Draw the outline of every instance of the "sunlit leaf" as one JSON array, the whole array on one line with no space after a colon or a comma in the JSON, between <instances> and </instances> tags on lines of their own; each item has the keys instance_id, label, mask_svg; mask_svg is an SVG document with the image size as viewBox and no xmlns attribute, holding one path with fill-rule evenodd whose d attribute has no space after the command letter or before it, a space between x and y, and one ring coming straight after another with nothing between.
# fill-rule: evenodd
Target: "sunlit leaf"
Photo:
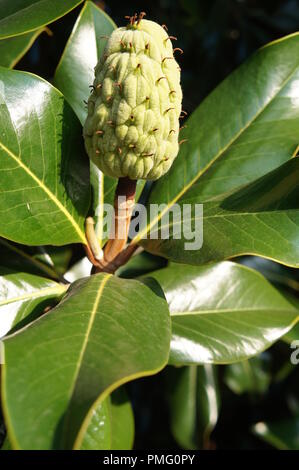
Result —
<instances>
[{"instance_id":1,"label":"sunlit leaf","mask_svg":"<svg viewBox=\"0 0 299 470\"><path fill-rule=\"evenodd\" d=\"M135 280L122 280L111 275L99 274L80 280L73 284L60 304L28 327L4 341L3 389L3 407L9 438L14 448L33 449L69 448L73 446L80 448L95 412L103 400L115 389L124 383L142 376L154 374L164 367L168 359L170 336L170 319L165 299L157 296L146 286Z\"/></svg>"},{"instance_id":2,"label":"sunlit leaf","mask_svg":"<svg viewBox=\"0 0 299 470\"><path fill-rule=\"evenodd\" d=\"M223 262L200 267L173 264L168 267L150 274L161 286L164 292L170 308L172 324L172 335L170 363L175 364L228 363L237 362L253 356L266 349L274 342L288 332L299 319L299 310L264 278L258 273L246 267L230 262Z\"/></svg>"},{"instance_id":3,"label":"sunlit leaf","mask_svg":"<svg viewBox=\"0 0 299 470\"><path fill-rule=\"evenodd\" d=\"M0 148L0 171L2 182L0 192L0 235L17 242L32 245L42 245L46 244L61 245L76 242L85 243L84 220L89 204L89 166L83 150L80 124L61 94L47 82L31 74L0 68L1 129Z\"/></svg>"}]
</instances>

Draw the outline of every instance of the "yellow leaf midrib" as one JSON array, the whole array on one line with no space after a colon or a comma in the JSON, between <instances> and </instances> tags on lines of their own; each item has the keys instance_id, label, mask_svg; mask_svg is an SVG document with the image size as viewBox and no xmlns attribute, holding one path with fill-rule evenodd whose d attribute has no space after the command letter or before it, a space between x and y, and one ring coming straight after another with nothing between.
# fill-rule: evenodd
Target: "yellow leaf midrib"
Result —
<instances>
[{"instance_id":1,"label":"yellow leaf midrib","mask_svg":"<svg viewBox=\"0 0 299 470\"><path fill-rule=\"evenodd\" d=\"M67 285L63 286L64 285L57 284L57 285L50 287L45 288L30 292L28 292L22 295L0 301L0 307L5 306L12 303L18 302L23 300L28 301L32 299L42 297L53 294L60 294L64 293L67 289L68 287Z\"/></svg>"},{"instance_id":2,"label":"yellow leaf midrib","mask_svg":"<svg viewBox=\"0 0 299 470\"><path fill-rule=\"evenodd\" d=\"M45 184L24 164L20 158L16 155L0 141L0 148L10 156L38 185L48 196L65 216L74 228L76 232L79 236L82 243L86 245L86 239L84 233L68 211L64 206L59 200Z\"/></svg>"},{"instance_id":3,"label":"yellow leaf midrib","mask_svg":"<svg viewBox=\"0 0 299 470\"><path fill-rule=\"evenodd\" d=\"M262 312L267 311L271 312L284 313L282 314L289 313L293 314L299 313L295 307L291 306L288 308L273 308L269 306L253 308L238 308L236 309L230 308L214 310L210 309L211 310L200 310L186 311L170 313L170 317L180 317L197 316L199 317L203 315L213 315L217 314L230 313L235 314L241 312L249 312L247 313L256 312Z\"/></svg>"}]
</instances>

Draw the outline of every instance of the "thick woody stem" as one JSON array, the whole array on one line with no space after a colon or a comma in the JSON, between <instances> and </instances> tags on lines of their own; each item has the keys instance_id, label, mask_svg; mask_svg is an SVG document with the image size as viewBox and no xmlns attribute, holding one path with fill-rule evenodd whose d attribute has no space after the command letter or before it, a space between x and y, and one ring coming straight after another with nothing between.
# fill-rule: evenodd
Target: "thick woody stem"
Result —
<instances>
[{"instance_id":1,"label":"thick woody stem","mask_svg":"<svg viewBox=\"0 0 299 470\"><path fill-rule=\"evenodd\" d=\"M104 251L104 258L101 263L105 265L112 263L115 258L123 251L127 241L131 217L135 202L136 186L136 181L128 178L120 178L115 193L114 208L115 212L114 219L114 232L106 244Z\"/></svg>"}]
</instances>

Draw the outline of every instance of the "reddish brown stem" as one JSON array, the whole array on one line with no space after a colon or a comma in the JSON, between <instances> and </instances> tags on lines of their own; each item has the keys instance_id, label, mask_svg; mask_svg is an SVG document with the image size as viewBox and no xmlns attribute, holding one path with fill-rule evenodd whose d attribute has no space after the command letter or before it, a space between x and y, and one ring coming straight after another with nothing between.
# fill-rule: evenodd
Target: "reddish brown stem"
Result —
<instances>
[{"instance_id":1,"label":"reddish brown stem","mask_svg":"<svg viewBox=\"0 0 299 470\"><path fill-rule=\"evenodd\" d=\"M139 248L137 244L131 244L133 245L128 245L125 249L116 256L113 261L107 264L104 263L98 266L94 266L93 269L92 273L106 272L114 274L116 270L128 262L131 257L137 249L138 248Z\"/></svg>"},{"instance_id":2,"label":"reddish brown stem","mask_svg":"<svg viewBox=\"0 0 299 470\"><path fill-rule=\"evenodd\" d=\"M104 258L103 263L107 264L112 263L114 259L118 256L125 247L128 236L129 229L132 212L135 203L136 181L128 178L120 178L116 189L114 203L114 208L115 212L114 219L114 230L104 249Z\"/></svg>"}]
</instances>

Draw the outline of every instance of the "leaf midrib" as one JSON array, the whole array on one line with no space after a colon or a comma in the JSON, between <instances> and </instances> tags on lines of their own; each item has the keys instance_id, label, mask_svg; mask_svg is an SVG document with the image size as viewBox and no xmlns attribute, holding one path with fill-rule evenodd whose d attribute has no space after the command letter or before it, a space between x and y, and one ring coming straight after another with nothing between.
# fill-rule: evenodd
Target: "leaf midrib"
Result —
<instances>
[{"instance_id":1,"label":"leaf midrib","mask_svg":"<svg viewBox=\"0 0 299 470\"><path fill-rule=\"evenodd\" d=\"M265 306L267 307L249 308L241 308L235 309L231 308L214 310L195 310L191 311L173 312L175 313L170 312L171 317L199 316L209 314L237 313L242 312L270 312L287 313L291 313L298 314L297 308L293 307L288 308L290 309L284 308L272 308ZM299 319L299 314L298 317Z\"/></svg>"},{"instance_id":2,"label":"leaf midrib","mask_svg":"<svg viewBox=\"0 0 299 470\"><path fill-rule=\"evenodd\" d=\"M96 296L94 302L92 310L90 314L90 318L87 327L82 346L79 355L76 369L74 375L73 382L70 391L69 395L69 399L71 399L75 389L80 370L82 364L82 360L87 347L88 341L90 334L96 315L97 311L105 286L112 275L113 274L105 274L103 278L102 282L99 288Z\"/></svg>"},{"instance_id":3,"label":"leaf midrib","mask_svg":"<svg viewBox=\"0 0 299 470\"><path fill-rule=\"evenodd\" d=\"M69 286L65 286L58 284L55 286L41 289L15 297L1 301L0 302L0 307L16 302L24 300L28 301L32 299L41 297L57 293L57 294L61 294L65 292Z\"/></svg>"},{"instance_id":4,"label":"leaf midrib","mask_svg":"<svg viewBox=\"0 0 299 470\"><path fill-rule=\"evenodd\" d=\"M16 155L9 149L0 141L0 146L13 160L17 162L20 167L34 180L38 185L48 196L65 216L74 228L76 232L79 236L83 244L86 244L86 239L84 233L68 211L55 195L52 192L29 168L22 162L20 158Z\"/></svg>"},{"instance_id":5,"label":"leaf midrib","mask_svg":"<svg viewBox=\"0 0 299 470\"><path fill-rule=\"evenodd\" d=\"M247 124L238 131L235 135L210 161L203 169L199 171L195 177L185 186L182 189L167 205L167 207L161 212L157 218L153 221L142 231L131 240L130 244L137 243L147 234L151 227L157 223L163 216L192 186L228 149L247 129L265 110L279 94L288 83L296 72L298 68L298 64L294 69L287 77L278 88L278 89L264 106L249 120Z\"/></svg>"}]
</instances>

